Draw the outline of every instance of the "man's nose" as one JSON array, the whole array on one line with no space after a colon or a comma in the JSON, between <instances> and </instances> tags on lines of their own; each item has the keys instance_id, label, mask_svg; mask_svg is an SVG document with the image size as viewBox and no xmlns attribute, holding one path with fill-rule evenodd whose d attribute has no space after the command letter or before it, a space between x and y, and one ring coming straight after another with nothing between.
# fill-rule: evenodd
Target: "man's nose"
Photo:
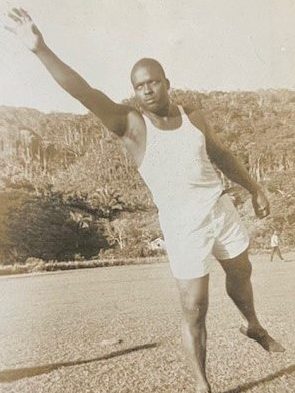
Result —
<instances>
[{"instance_id":1,"label":"man's nose","mask_svg":"<svg viewBox=\"0 0 295 393\"><path fill-rule=\"evenodd\" d=\"M144 86L144 94L148 95L149 94L152 92L151 87L149 83L145 83Z\"/></svg>"}]
</instances>

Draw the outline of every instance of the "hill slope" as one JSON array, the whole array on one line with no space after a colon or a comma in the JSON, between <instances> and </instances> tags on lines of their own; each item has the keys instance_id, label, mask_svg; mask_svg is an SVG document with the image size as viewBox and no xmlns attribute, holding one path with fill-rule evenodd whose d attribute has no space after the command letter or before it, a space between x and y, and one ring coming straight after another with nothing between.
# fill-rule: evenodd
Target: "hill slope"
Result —
<instances>
[{"instance_id":1,"label":"hill slope","mask_svg":"<svg viewBox=\"0 0 295 393\"><path fill-rule=\"evenodd\" d=\"M141 255L148 241L160 234L155 209L148 191L139 176L131 160L121 147L119 141L107 131L93 115L45 114L33 109L0 107L0 158L1 174L0 178L1 196L0 228L2 260L23 260L29 256L41 257L45 259L70 259L78 255L88 257L94 256L102 249L111 248L110 255L119 252L128 255ZM202 93L190 91L173 90L171 96L176 103L194 102L207 113L209 121L224 141L243 161L253 176L266 187L272 206L272 216L266 220L259 221L254 218L248 194L224 179L225 184L231 191L252 235L254 248L267 245L272 226L284 230L283 236L286 245L294 245L295 201L294 181L295 165L295 92L286 90L250 92L220 92ZM52 246L58 239L63 240L59 247ZM44 241L36 241L42 236ZM45 214L44 209L51 213ZM132 98L128 103L133 104Z\"/></svg>"}]
</instances>

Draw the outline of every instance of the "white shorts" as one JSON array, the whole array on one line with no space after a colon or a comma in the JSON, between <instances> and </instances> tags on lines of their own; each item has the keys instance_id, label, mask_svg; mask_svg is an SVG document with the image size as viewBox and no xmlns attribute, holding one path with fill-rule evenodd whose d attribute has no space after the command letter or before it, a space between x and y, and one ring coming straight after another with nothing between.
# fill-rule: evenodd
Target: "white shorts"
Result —
<instances>
[{"instance_id":1,"label":"white shorts","mask_svg":"<svg viewBox=\"0 0 295 393\"><path fill-rule=\"evenodd\" d=\"M173 276L178 279L191 279L207 275L210 271L212 263L212 255L219 260L230 259L239 255L249 247L249 237L246 229L241 221L238 213L229 196L225 194L220 197L204 220L199 224L194 220L187 219L188 223L178 225L175 219L170 227L166 225L162 228L171 269Z\"/></svg>"}]
</instances>

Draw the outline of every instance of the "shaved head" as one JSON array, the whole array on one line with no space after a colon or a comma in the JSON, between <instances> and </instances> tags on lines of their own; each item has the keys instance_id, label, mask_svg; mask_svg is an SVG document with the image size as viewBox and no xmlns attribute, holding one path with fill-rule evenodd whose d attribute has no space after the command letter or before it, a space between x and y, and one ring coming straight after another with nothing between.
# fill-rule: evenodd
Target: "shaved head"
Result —
<instances>
[{"instance_id":1,"label":"shaved head","mask_svg":"<svg viewBox=\"0 0 295 393\"><path fill-rule=\"evenodd\" d=\"M133 79L134 75L138 69L143 68L151 68L159 72L163 78L166 78L164 69L163 68L161 64L156 60L152 58L143 58L138 61L135 64L132 68L131 73L131 81L133 84Z\"/></svg>"},{"instance_id":2,"label":"shaved head","mask_svg":"<svg viewBox=\"0 0 295 393\"><path fill-rule=\"evenodd\" d=\"M170 83L168 79L166 78L164 70L161 64L157 60L150 58L144 58L135 63L131 71L131 80L134 90L136 99L141 109L147 112L158 113L156 114L166 113L169 107L169 93Z\"/></svg>"}]
</instances>

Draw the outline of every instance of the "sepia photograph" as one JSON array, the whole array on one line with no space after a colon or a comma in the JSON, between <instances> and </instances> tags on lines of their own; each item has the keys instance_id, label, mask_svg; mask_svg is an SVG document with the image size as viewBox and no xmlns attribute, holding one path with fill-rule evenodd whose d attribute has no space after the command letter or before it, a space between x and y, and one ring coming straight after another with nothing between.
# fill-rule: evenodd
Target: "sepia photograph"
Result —
<instances>
[{"instance_id":1,"label":"sepia photograph","mask_svg":"<svg viewBox=\"0 0 295 393\"><path fill-rule=\"evenodd\" d=\"M290 0L81 0L0 0L0 374L0 393L295 393L295 388L295 79L295 2Z\"/></svg>"}]
</instances>

